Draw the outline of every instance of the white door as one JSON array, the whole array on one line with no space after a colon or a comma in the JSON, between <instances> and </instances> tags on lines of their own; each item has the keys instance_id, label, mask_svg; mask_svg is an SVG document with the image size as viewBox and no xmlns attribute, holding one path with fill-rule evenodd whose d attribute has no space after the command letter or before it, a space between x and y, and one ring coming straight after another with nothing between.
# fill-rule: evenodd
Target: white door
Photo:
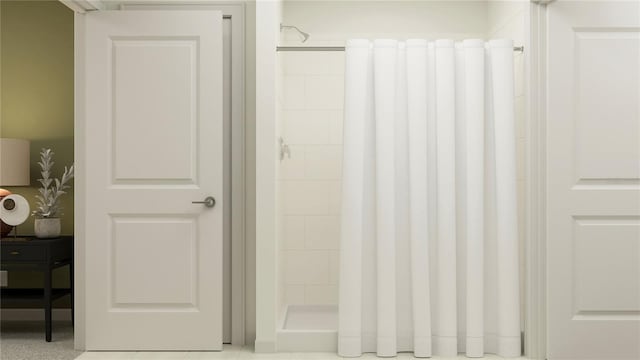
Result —
<instances>
[{"instance_id":1,"label":"white door","mask_svg":"<svg viewBox=\"0 0 640 360\"><path fill-rule=\"evenodd\" d=\"M85 14L86 160L86 345L88 350L222 350L222 227L223 192L222 53L222 14L217 11L114 11ZM191 202L204 200L209 195L217 202L213 208Z\"/></svg>"},{"instance_id":2,"label":"white door","mask_svg":"<svg viewBox=\"0 0 640 360\"><path fill-rule=\"evenodd\" d=\"M591 2L557 1L548 5L548 72L547 169L548 191L547 205L548 307L548 356L549 360L566 359L640 359L640 1L601 1Z\"/></svg>"}]
</instances>

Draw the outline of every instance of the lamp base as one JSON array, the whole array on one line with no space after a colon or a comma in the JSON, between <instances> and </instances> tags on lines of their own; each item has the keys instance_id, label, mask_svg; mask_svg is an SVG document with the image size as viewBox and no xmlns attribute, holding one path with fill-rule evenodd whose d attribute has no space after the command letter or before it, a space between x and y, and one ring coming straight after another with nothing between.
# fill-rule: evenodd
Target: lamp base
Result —
<instances>
[{"instance_id":1,"label":"lamp base","mask_svg":"<svg viewBox=\"0 0 640 360\"><path fill-rule=\"evenodd\" d=\"M0 238L2 238L6 237L10 233L13 228L14 227L5 223L0 220ZM0 187L0 200L6 196L10 195L13 193L5 189L1 189Z\"/></svg>"},{"instance_id":2,"label":"lamp base","mask_svg":"<svg viewBox=\"0 0 640 360\"><path fill-rule=\"evenodd\" d=\"M8 225L3 222L0 219L0 238L4 238L8 236L9 233L13 230L13 226Z\"/></svg>"}]
</instances>

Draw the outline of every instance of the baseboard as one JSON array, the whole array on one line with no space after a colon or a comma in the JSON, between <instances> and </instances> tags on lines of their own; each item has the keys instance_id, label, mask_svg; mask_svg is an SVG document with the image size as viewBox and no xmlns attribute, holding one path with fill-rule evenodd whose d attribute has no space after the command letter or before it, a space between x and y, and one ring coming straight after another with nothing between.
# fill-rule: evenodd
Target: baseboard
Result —
<instances>
[{"instance_id":1,"label":"baseboard","mask_svg":"<svg viewBox=\"0 0 640 360\"><path fill-rule=\"evenodd\" d=\"M0 309L0 320L7 321L45 321L44 313L44 309ZM52 321L71 321L71 309L52 309Z\"/></svg>"},{"instance_id":2,"label":"baseboard","mask_svg":"<svg viewBox=\"0 0 640 360\"><path fill-rule=\"evenodd\" d=\"M276 345L275 341L266 341L256 340L255 343L254 351L257 353L275 353L276 351Z\"/></svg>"}]
</instances>

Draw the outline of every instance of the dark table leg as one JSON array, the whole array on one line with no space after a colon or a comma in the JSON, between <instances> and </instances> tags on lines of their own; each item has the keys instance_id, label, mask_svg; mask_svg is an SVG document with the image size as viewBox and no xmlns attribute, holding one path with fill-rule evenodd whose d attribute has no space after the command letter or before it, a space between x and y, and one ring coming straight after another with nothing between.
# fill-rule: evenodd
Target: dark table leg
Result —
<instances>
[{"instance_id":1,"label":"dark table leg","mask_svg":"<svg viewBox=\"0 0 640 360\"><path fill-rule=\"evenodd\" d=\"M71 308L72 326L74 326L74 270L73 261L69 264L70 278L70 289L71 293L70 294L71 304Z\"/></svg>"},{"instance_id":2,"label":"dark table leg","mask_svg":"<svg viewBox=\"0 0 640 360\"><path fill-rule=\"evenodd\" d=\"M44 273L44 301L45 317L45 321L46 341L51 343L52 333L52 320L51 316L52 308L52 270L50 266L47 266Z\"/></svg>"}]
</instances>

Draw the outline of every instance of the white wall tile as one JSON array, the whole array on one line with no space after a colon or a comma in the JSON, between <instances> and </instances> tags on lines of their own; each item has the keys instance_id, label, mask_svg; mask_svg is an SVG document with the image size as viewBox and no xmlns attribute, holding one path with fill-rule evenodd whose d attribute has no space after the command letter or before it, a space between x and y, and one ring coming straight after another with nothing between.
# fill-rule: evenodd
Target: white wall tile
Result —
<instances>
[{"instance_id":1,"label":"white wall tile","mask_svg":"<svg viewBox=\"0 0 640 360\"><path fill-rule=\"evenodd\" d=\"M342 169L342 146L338 145L311 145L305 147L305 178L310 179L318 180L325 179L341 179Z\"/></svg>"},{"instance_id":2,"label":"white wall tile","mask_svg":"<svg viewBox=\"0 0 640 360\"><path fill-rule=\"evenodd\" d=\"M286 250L305 249L305 216L283 216L283 227L284 249Z\"/></svg>"},{"instance_id":3,"label":"white wall tile","mask_svg":"<svg viewBox=\"0 0 640 360\"><path fill-rule=\"evenodd\" d=\"M283 111L284 121L284 130L283 139L289 144L299 145L318 144L327 144L329 140L329 121L326 113L321 111L302 110L302 111Z\"/></svg>"},{"instance_id":4,"label":"white wall tile","mask_svg":"<svg viewBox=\"0 0 640 360\"><path fill-rule=\"evenodd\" d=\"M521 138L516 140L516 156L517 178L519 180L523 180L526 176L526 139Z\"/></svg>"},{"instance_id":5,"label":"white wall tile","mask_svg":"<svg viewBox=\"0 0 640 360\"><path fill-rule=\"evenodd\" d=\"M526 138L526 118L525 97L521 96L515 98L515 112L516 132L516 136L518 139L522 139Z\"/></svg>"},{"instance_id":6,"label":"white wall tile","mask_svg":"<svg viewBox=\"0 0 640 360\"><path fill-rule=\"evenodd\" d=\"M290 153L290 158L286 154L283 160L278 161L279 167L278 175L280 179L287 179L292 180L305 178L305 150L304 146L293 145L289 145Z\"/></svg>"},{"instance_id":7,"label":"white wall tile","mask_svg":"<svg viewBox=\"0 0 640 360\"><path fill-rule=\"evenodd\" d=\"M341 181L330 181L327 183L329 196L328 207L328 213L333 215L341 213L342 199L342 188Z\"/></svg>"},{"instance_id":8,"label":"white wall tile","mask_svg":"<svg viewBox=\"0 0 640 360\"><path fill-rule=\"evenodd\" d=\"M285 283L289 285L329 284L329 260L327 251L316 251L296 250L284 251L285 269Z\"/></svg>"},{"instance_id":9,"label":"white wall tile","mask_svg":"<svg viewBox=\"0 0 640 360\"><path fill-rule=\"evenodd\" d=\"M514 56L514 89L516 97L523 96L525 91L524 82L525 81L524 76L524 57L522 53L515 53Z\"/></svg>"},{"instance_id":10,"label":"white wall tile","mask_svg":"<svg viewBox=\"0 0 640 360\"><path fill-rule=\"evenodd\" d=\"M282 133L286 142L291 144L292 159L281 162L280 171L283 213L288 215L284 216L283 225L284 246L287 250L283 257L285 282L289 284L284 291L284 300L286 304L298 303L302 300L308 304L337 304L338 259L337 250L323 250L339 248L339 219L338 215L324 216L330 211L339 215L341 205L340 180L342 169L342 138L344 53L287 53L282 59L285 76L284 85L292 84L297 94L283 93L283 102L285 110L283 116ZM304 91L299 90L301 76L305 76ZM304 167L305 181L300 178L300 165ZM289 249L300 249L303 245L309 250L293 251ZM309 230L305 221L299 222L303 218L308 218ZM305 95L302 103L292 103L300 101L300 95ZM304 283L304 295L300 290ZM300 110L302 104L307 110ZM332 181L314 181L328 179ZM305 153L300 154L302 147ZM318 216L308 214L323 214Z\"/></svg>"},{"instance_id":11,"label":"white wall tile","mask_svg":"<svg viewBox=\"0 0 640 360\"><path fill-rule=\"evenodd\" d=\"M345 56L344 52L329 52L322 55L321 59L327 66L327 73L330 74L340 75L344 75L345 69Z\"/></svg>"},{"instance_id":12,"label":"white wall tile","mask_svg":"<svg viewBox=\"0 0 640 360\"><path fill-rule=\"evenodd\" d=\"M294 145L289 145L289 149L290 157L285 154L284 158L278 162L279 167L278 171L278 175L281 180L293 180L304 179L304 171L305 167L304 162L304 146Z\"/></svg>"},{"instance_id":13,"label":"white wall tile","mask_svg":"<svg viewBox=\"0 0 640 360\"><path fill-rule=\"evenodd\" d=\"M524 12L529 3L525 1L489 1L487 10L488 32L491 38L506 37L514 38L514 40L520 40L515 37L525 30L523 20Z\"/></svg>"},{"instance_id":14,"label":"white wall tile","mask_svg":"<svg viewBox=\"0 0 640 360\"><path fill-rule=\"evenodd\" d=\"M279 59L276 74L276 100L277 110L282 110L283 103L284 85L284 74L283 62Z\"/></svg>"},{"instance_id":15,"label":"white wall tile","mask_svg":"<svg viewBox=\"0 0 640 360\"><path fill-rule=\"evenodd\" d=\"M344 74L344 64L345 58L343 52L287 52L285 53L280 53L284 73L288 75L340 75Z\"/></svg>"},{"instance_id":16,"label":"white wall tile","mask_svg":"<svg viewBox=\"0 0 640 360\"><path fill-rule=\"evenodd\" d=\"M283 115L284 109L283 111L282 106L278 106L276 109L276 134L280 135L281 137L284 133L285 125L285 118Z\"/></svg>"},{"instance_id":17,"label":"white wall tile","mask_svg":"<svg viewBox=\"0 0 640 360\"><path fill-rule=\"evenodd\" d=\"M341 110L328 111L329 135L329 144L343 144L343 111Z\"/></svg>"},{"instance_id":18,"label":"white wall tile","mask_svg":"<svg viewBox=\"0 0 640 360\"><path fill-rule=\"evenodd\" d=\"M305 249L320 249L335 250L339 249L339 235L340 220L338 216L305 216Z\"/></svg>"},{"instance_id":19,"label":"white wall tile","mask_svg":"<svg viewBox=\"0 0 640 360\"><path fill-rule=\"evenodd\" d=\"M283 201L283 210L285 215L324 215L328 214L329 208L329 187L327 182L321 181L282 181Z\"/></svg>"},{"instance_id":20,"label":"white wall tile","mask_svg":"<svg viewBox=\"0 0 640 360\"><path fill-rule=\"evenodd\" d=\"M282 52L278 54L282 62L283 71L285 75L303 75L310 74L312 70L313 64L309 64L314 61L315 53L311 52L299 51L301 52Z\"/></svg>"},{"instance_id":21,"label":"white wall tile","mask_svg":"<svg viewBox=\"0 0 640 360\"><path fill-rule=\"evenodd\" d=\"M467 34L482 38L486 31L487 5L485 1L473 1L457 2L453 7L450 1L358 1L356 7L353 1L286 1L283 10L283 17L287 23L295 24L304 30L310 32L311 36L305 45L344 45L345 40L351 38L409 38L417 36L433 38L442 33L451 33L457 38ZM300 44L299 39L294 39L296 44Z\"/></svg>"},{"instance_id":22,"label":"white wall tile","mask_svg":"<svg viewBox=\"0 0 640 360\"><path fill-rule=\"evenodd\" d=\"M337 304L338 300L338 289L337 285L306 285L305 288L305 304Z\"/></svg>"},{"instance_id":23,"label":"white wall tile","mask_svg":"<svg viewBox=\"0 0 640 360\"><path fill-rule=\"evenodd\" d=\"M518 202L518 229L521 246L524 247L525 232L526 216L526 181L520 179L517 183L518 197L517 196Z\"/></svg>"},{"instance_id":24,"label":"white wall tile","mask_svg":"<svg viewBox=\"0 0 640 360\"><path fill-rule=\"evenodd\" d=\"M329 75L312 75L306 76L305 87L305 108L310 109L342 109L344 102L344 80L343 76Z\"/></svg>"},{"instance_id":25,"label":"white wall tile","mask_svg":"<svg viewBox=\"0 0 640 360\"><path fill-rule=\"evenodd\" d=\"M285 304L305 304L305 285L285 285L285 291L284 298Z\"/></svg>"},{"instance_id":26,"label":"white wall tile","mask_svg":"<svg viewBox=\"0 0 640 360\"><path fill-rule=\"evenodd\" d=\"M339 278L339 258L340 254L338 249L329 253L329 272L330 270L329 283L332 284L338 284Z\"/></svg>"},{"instance_id":27,"label":"white wall tile","mask_svg":"<svg viewBox=\"0 0 640 360\"><path fill-rule=\"evenodd\" d=\"M304 271L306 265L304 262L304 258L302 255L307 253L303 251L291 251L287 250L282 252L283 256L282 257L284 273L284 281L286 285L304 285L307 279L306 274Z\"/></svg>"},{"instance_id":28,"label":"white wall tile","mask_svg":"<svg viewBox=\"0 0 640 360\"><path fill-rule=\"evenodd\" d=\"M302 76L284 76L282 84L282 99L283 109L303 109L305 102L305 78Z\"/></svg>"}]
</instances>

